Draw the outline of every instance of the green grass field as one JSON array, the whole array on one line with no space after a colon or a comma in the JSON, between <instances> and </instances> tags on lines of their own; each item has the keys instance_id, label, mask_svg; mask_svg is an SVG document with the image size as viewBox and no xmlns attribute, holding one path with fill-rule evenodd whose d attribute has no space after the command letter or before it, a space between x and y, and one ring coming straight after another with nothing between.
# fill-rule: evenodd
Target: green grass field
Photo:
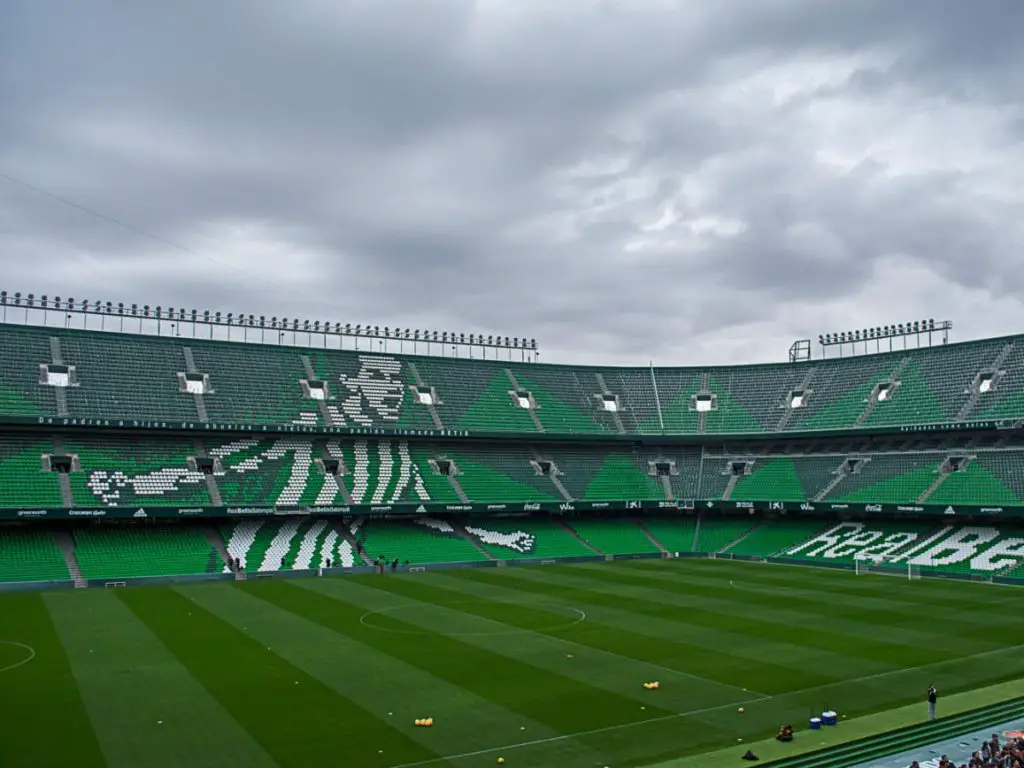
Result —
<instances>
[{"instance_id":1,"label":"green grass field","mask_svg":"<svg viewBox=\"0 0 1024 768\"><path fill-rule=\"evenodd\" d=\"M339 766L350 768L493 765L500 756L510 768L576 768L638 766L767 737L782 723L804 724L809 712L827 705L851 717L922 700L923 689L932 680L946 693L1024 676L1024 618L1017 589L968 583L925 581L746 563L682 560L478 570L443 573L258 581L167 587L0 595L0 766L210 767ZM430 729L413 727L415 718L434 718ZM661 690L647 691L641 684L655 679Z\"/></svg>"}]
</instances>

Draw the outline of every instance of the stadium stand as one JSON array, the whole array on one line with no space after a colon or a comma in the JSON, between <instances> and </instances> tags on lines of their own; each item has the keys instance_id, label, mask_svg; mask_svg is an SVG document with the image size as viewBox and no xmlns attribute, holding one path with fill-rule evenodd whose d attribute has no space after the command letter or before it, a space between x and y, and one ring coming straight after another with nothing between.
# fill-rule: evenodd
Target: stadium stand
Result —
<instances>
[{"instance_id":1,"label":"stadium stand","mask_svg":"<svg viewBox=\"0 0 1024 768\"><path fill-rule=\"evenodd\" d=\"M70 578L64 557L49 532L44 531L28 530L21 526L0 529L0 582L66 581Z\"/></svg>"},{"instance_id":2,"label":"stadium stand","mask_svg":"<svg viewBox=\"0 0 1024 768\"><path fill-rule=\"evenodd\" d=\"M960 576L1021 575L1017 528L999 521L883 520L843 523L815 518L718 515L714 502L751 506L832 504L961 506L1002 508L1024 505L1024 447L1012 431L972 434L972 419L1024 419L1024 336L801 363L701 368L609 368L395 354L383 344L351 351L0 324L0 417L24 419L0 434L0 509L31 518L34 509L67 509L100 519L110 509L175 509L186 516L198 509L304 508L308 516L233 520L208 528L196 520L175 527L75 526L66 552L55 530L32 537L22 528L4 529L7 550L39 563L17 566L8 579L100 579L220 573L236 558L249 573L358 565L386 555L419 564L613 555L708 554L851 565L860 555L882 552L927 571ZM519 504L542 511L568 511L570 517L429 517L422 506L414 519L320 518L315 510L394 504L489 505ZM696 514L607 518L572 515L575 503L679 503L686 499L709 503ZM935 535L943 541L966 535L956 553L907 552Z\"/></svg>"},{"instance_id":3,"label":"stadium stand","mask_svg":"<svg viewBox=\"0 0 1024 768\"><path fill-rule=\"evenodd\" d=\"M752 434L927 425L1024 416L1024 343L1020 336L799 363L702 369L607 369L414 356L372 351L317 349L11 325L0 326L0 352L6 363L0 379L0 414L189 421L237 424L294 424L587 435L640 434ZM69 377L63 384L41 385L41 365Z\"/></svg>"},{"instance_id":4,"label":"stadium stand","mask_svg":"<svg viewBox=\"0 0 1024 768\"><path fill-rule=\"evenodd\" d=\"M107 580L157 576L197 575L220 572L223 563L219 554L199 529L191 526L134 528L129 526L105 527L90 526L77 529L74 534L76 555L83 576L87 579Z\"/></svg>"},{"instance_id":5,"label":"stadium stand","mask_svg":"<svg viewBox=\"0 0 1024 768\"><path fill-rule=\"evenodd\" d=\"M543 448L355 439L346 441L286 435L216 439L104 433L83 439L80 433L30 433L0 435L0 476L6 490L0 497L0 508L69 507L309 505L445 502L533 502L649 500L688 498L796 502L809 501L957 505L1018 505L1024 498L1024 449L1009 446L960 450L889 450L795 455L775 454L726 454L711 450L628 451L604 446ZM324 463L337 462L336 472Z\"/></svg>"},{"instance_id":6,"label":"stadium stand","mask_svg":"<svg viewBox=\"0 0 1024 768\"><path fill-rule=\"evenodd\" d=\"M570 524L579 537L603 554L616 555L641 554L652 554L662 551L655 542L634 520L620 519L581 518L572 520Z\"/></svg>"}]
</instances>

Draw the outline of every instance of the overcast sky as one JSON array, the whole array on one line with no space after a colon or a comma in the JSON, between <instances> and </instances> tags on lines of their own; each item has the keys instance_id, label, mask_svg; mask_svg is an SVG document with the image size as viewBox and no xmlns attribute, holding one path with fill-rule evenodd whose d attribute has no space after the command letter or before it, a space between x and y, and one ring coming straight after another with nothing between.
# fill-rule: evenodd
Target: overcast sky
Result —
<instances>
[{"instance_id":1,"label":"overcast sky","mask_svg":"<svg viewBox=\"0 0 1024 768\"><path fill-rule=\"evenodd\" d=\"M1024 331L1024 7L1022 0L408 0L0 0L0 286L11 291L402 327L535 336L549 362L693 364L783 360L791 340L824 332L931 317L954 320L957 340ZM27 184L182 247L178 250L23 186Z\"/></svg>"}]
</instances>

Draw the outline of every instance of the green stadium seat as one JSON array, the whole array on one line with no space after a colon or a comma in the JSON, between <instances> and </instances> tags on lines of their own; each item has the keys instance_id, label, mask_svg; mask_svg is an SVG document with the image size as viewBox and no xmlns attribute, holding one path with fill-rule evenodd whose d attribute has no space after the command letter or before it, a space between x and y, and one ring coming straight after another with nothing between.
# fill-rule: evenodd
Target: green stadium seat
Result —
<instances>
[{"instance_id":1,"label":"green stadium seat","mask_svg":"<svg viewBox=\"0 0 1024 768\"><path fill-rule=\"evenodd\" d=\"M155 576L174 576L218 573L224 564L220 556L199 528L191 526L152 526L140 527L128 526L108 527L90 526L74 530L75 552L83 577L92 580L114 580Z\"/></svg>"},{"instance_id":2,"label":"green stadium seat","mask_svg":"<svg viewBox=\"0 0 1024 768\"><path fill-rule=\"evenodd\" d=\"M0 583L17 582L69 581L70 577L65 559L50 533L46 531L35 530L22 526L2 526L0 530Z\"/></svg>"},{"instance_id":3,"label":"green stadium seat","mask_svg":"<svg viewBox=\"0 0 1024 768\"><path fill-rule=\"evenodd\" d=\"M634 519L575 518L570 521L570 525L580 537L601 552L608 555L653 554L661 552L658 547L638 524Z\"/></svg>"},{"instance_id":4,"label":"green stadium seat","mask_svg":"<svg viewBox=\"0 0 1024 768\"><path fill-rule=\"evenodd\" d=\"M0 325L0 353L6 361L0 376L0 415L60 415L56 387L39 384L39 365L53 363L56 349L62 362L75 367L75 386L60 388L68 416L192 422L303 424L422 429L464 429L491 432L600 434L727 434L894 427L970 418L1007 419L1024 417L1024 339L996 339L798 363L699 368L603 368L407 355L412 342L379 339L378 349L346 350L9 325ZM178 373L207 373L212 391L197 397L182 391ZM972 387L978 374L998 363L1002 374L991 391L975 395ZM887 400L872 403L875 387L897 373L899 384ZM301 379L326 382L326 400L316 400L302 390ZM418 402L416 386L433 387L438 400L432 409ZM521 408L510 393L518 387L531 393L536 408ZM698 412L693 398L703 391L714 397L712 409ZM798 390L806 393L804 407L790 408L790 393ZM617 398L617 411L606 411L601 397L607 392Z\"/></svg>"}]
</instances>

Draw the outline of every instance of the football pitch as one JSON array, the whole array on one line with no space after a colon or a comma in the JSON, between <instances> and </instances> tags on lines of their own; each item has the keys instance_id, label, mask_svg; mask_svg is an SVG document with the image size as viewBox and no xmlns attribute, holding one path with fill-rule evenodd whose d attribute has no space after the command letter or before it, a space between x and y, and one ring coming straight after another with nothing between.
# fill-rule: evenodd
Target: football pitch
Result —
<instances>
[{"instance_id":1,"label":"football pitch","mask_svg":"<svg viewBox=\"0 0 1024 768\"><path fill-rule=\"evenodd\" d=\"M946 694L1024 676L1024 614L1015 588L723 561L679 560L272 580L165 587L8 594L0 596L0 766L182 767L343 766L351 768L496 765L561 768L640 766L707 751L771 737L784 722L803 727L809 714L830 707L850 717L920 701L932 681ZM420 718L433 718L432 728L413 725Z\"/></svg>"}]
</instances>

